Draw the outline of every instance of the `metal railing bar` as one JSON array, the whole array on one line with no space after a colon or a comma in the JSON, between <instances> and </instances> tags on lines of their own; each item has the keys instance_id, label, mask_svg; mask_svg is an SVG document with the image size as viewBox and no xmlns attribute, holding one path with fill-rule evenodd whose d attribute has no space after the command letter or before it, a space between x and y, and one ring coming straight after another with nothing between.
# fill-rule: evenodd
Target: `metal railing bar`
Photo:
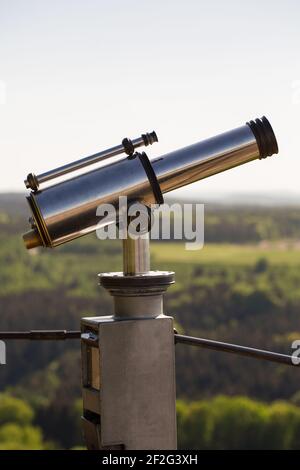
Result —
<instances>
[{"instance_id":1,"label":"metal railing bar","mask_svg":"<svg viewBox=\"0 0 300 470\"><path fill-rule=\"evenodd\" d=\"M194 346L200 347L217 351L221 351L234 354L251 357L258 359L279 363L292 366L297 366L297 358L287 355L266 350L262 350L244 346L233 344L216 341L207 339L175 334L175 344L179 343Z\"/></svg>"}]
</instances>

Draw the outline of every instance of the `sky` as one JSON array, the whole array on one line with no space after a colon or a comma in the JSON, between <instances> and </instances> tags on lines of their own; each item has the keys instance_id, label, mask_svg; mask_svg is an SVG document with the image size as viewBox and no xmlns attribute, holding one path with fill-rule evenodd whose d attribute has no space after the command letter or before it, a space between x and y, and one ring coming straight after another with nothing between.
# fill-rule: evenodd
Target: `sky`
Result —
<instances>
[{"instance_id":1,"label":"sky","mask_svg":"<svg viewBox=\"0 0 300 470\"><path fill-rule=\"evenodd\" d=\"M251 119L266 115L274 128L279 145L279 155L251 163L194 184L176 193L180 196L203 196L207 194L273 193L279 195L300 194L299 176L300 172L299 142L300 132L300 2L296 0L209 1L193 0L159 0L145 1L109 0L0 1L0 156L2 175L0 191L24 191L24 177L30 172L40 173L98 151L119 144L123 137L136 137L153 129L158 133L159 143L147 148L148 157L154 157L241 125Z\"/></svg>"}]
</instances>

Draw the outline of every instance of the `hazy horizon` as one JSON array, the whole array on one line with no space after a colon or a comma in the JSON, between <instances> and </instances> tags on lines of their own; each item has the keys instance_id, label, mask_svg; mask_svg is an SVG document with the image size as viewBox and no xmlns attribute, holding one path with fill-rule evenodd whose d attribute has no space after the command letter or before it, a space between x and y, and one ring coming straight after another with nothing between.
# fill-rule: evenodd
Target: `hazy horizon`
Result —
<instances>
[{"instance_id":1,"label":"hazy horizon","mask_svg":"<svg viewBox=\"0 0 300 470\"><path fill-rule=\"evenodd\" d=\"M284 195L273 192L233 192L227 191L213 192L197 192L193 193L183 192L179 190L164 194L165 202L173 201L185 203L186 202L196 202L208 204L243 206L268 206L272 207L289 206L300 206L300 193L286 191ZM25 189L21 191L0 191L0 205L1 203L1 197L10 197L19 196L23 198L25 204L25 197L28 192Z\"/></svg>"}]
</instances>

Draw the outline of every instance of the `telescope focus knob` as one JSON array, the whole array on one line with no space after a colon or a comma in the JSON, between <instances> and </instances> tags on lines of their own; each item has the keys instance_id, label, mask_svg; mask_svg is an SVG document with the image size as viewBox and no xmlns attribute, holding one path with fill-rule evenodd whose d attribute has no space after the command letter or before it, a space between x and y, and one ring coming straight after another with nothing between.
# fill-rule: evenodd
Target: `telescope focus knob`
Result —
<instances>
[{"instance_id":1,"label":"telescope focus knob","mask_svg":"<svg viewBox=\"0 0 300 470\"><path fill-rule=\"evenodd\" d=\"M155 131L153 131L150 133L142 134L142 136L144 143L145 146L151 145L156 142L158 142L158 140L157 135Z\"/></svg>"}]
</instances>

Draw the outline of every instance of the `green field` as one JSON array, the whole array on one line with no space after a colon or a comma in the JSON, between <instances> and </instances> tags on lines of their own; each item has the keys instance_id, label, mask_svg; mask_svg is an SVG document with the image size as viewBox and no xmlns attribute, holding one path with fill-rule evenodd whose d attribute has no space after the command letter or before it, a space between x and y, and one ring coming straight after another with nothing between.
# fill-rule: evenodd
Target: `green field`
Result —
<instances>
[{"instance_id":1,"label":"green field","mask_svg":"<svg viewBox=\"0 0 300 470\"><path fill-rule=\"evenodd\" d=\"M202 250L188 251L184 248L184 243L153 243L151 249L152 256L156 264L160 262L164 264L169 263L185 263L197 265L218 264L222 264L248 266L254 265L260 259L264 258L272 265L288 265L295 266L300 265L300 248L294 244L286 244L282 242L266 245L216 244L205 244Z\"/></svg>"}]
</instances>

